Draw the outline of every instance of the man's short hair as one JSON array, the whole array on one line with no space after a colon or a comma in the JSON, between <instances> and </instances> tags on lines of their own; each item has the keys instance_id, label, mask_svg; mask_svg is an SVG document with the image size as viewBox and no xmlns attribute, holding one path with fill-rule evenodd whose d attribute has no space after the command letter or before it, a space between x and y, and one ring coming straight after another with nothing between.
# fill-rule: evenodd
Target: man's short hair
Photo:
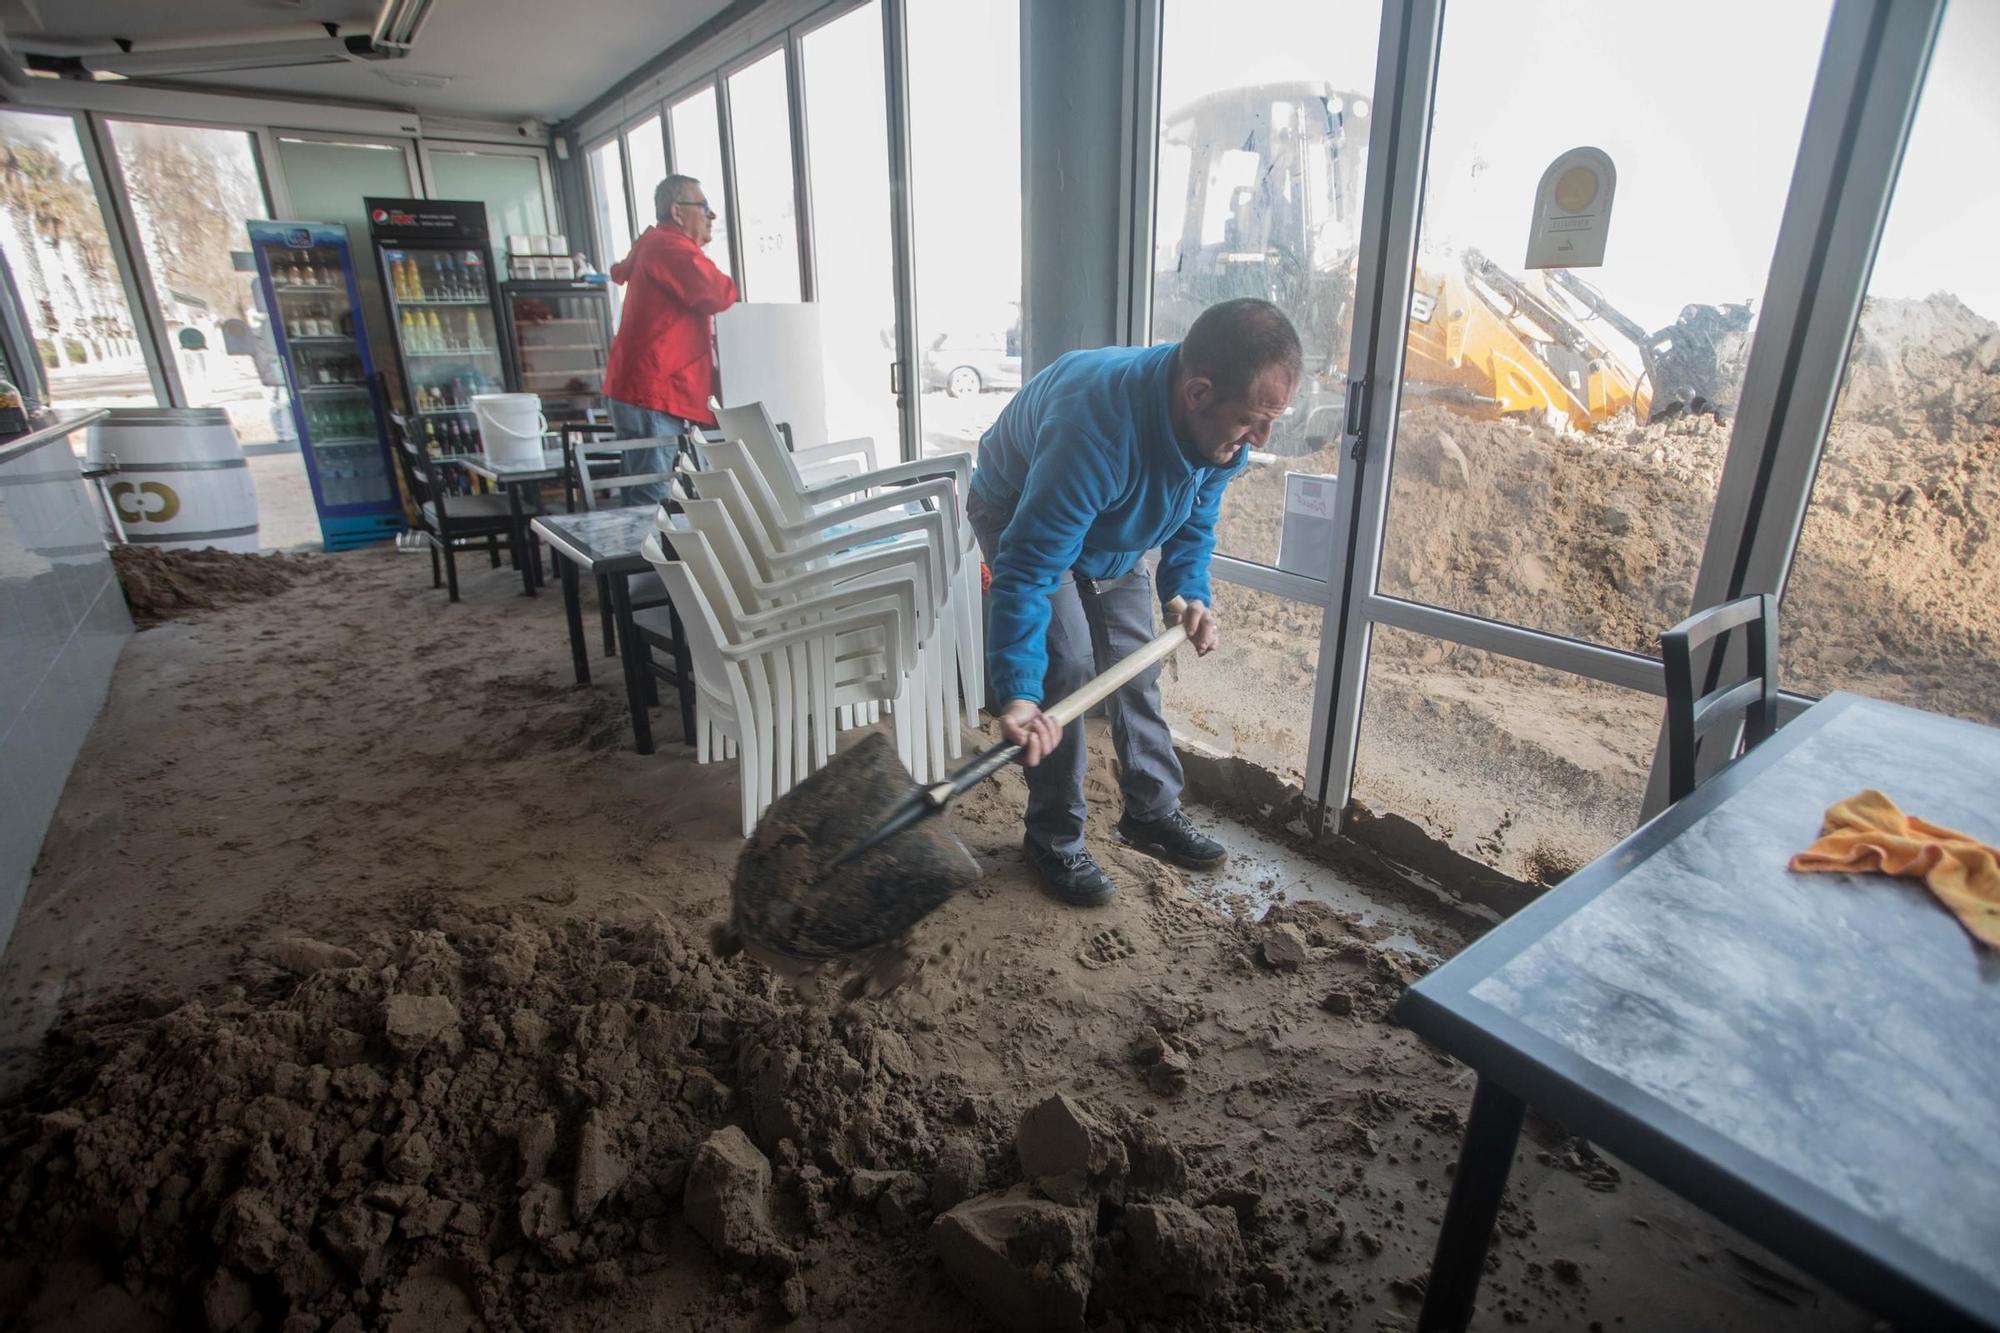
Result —
<instances>
[{"instance_id":1,"label":"man's short hair","mask_svg":"<svg viewBox=\"0 0 2000 1333\"><path fill-rule=\"evenodd\" d=\"M1237 298L1208 307L1194 322L1183 339L1180 354L1184 371L1209 378L1224 401L1242 398L1259 375L1272 366L1284 366L1296 381L1302 370L1302 351L1299 337L1286 315L1275 304L1256 298Z\"/></svg>"},{"instance_id":2,"label":"man's short hair","mask_svg":"<svg viewBox=\"0 0 2000 1333\"><path fill-rule=\"evenodd\" d=\"M700 187L699 179L681 174L671 174L661 181L654 193L656 221L665 222L672 206L681 201L682 190L689 186Z\"/></svg>"}]
</instances>

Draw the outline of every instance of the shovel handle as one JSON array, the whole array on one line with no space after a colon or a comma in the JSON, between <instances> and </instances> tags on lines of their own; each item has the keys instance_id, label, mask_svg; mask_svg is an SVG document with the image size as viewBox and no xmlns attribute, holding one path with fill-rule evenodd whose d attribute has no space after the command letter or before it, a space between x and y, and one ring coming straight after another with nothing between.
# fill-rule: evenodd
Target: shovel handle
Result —
<instances>
[{"instance_id":1,"label":"shovel handle","mask_svg":"<svg viewBox=\"0 0 2000 1333\"><path fill-rule=\"evenodd\" d=\"M1164 609L1176 622L1147 644L1042 711L1061 727L1065 727L1141 673L1173 653L1188 637L1180 618L1185 608L1185 600L1176 596Z\"/></svg>"},{"instance_id":2,"label":"shovel handle","mask_svg":"<svg viewBox=\"0 0 2000 1333\"><path fill-rule=\"evenodd\" d=\"M1187 640L1186 630L1178 620L1186 605L1183 599L1176 597L1164 608L1177 622L1150 642L1043 711L1064 727L1149 667L1164 659ZM986 750L946 778L926 789L921 796L934 809L942 809L959 795L1018 759L1023 747L1004 740Z\"/></svg>"}]
</instances>

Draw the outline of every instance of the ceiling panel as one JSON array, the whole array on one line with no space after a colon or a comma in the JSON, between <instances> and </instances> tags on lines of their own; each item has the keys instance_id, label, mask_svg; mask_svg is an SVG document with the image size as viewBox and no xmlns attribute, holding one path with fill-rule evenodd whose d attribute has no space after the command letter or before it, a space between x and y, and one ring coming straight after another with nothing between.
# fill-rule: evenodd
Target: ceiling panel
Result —
<instances>
[{"instance_id":1,"label":"ceiling panel","mask_svg":"<svg viewBox=\"0 0 2000 1333\"><path fill-rule=\"evenodd\" d=\"M189 78L190 84L392 104L428 111L509 119L558 120L570 115L727 6L728 0L588 0L587 4L562 6L543 0L438 0L411 56L398 60L206 74ZM13 0L0 6L9 40L19 51L63 51L117 37L142 40L202 33L249 32L303 22L338 22L346 35L369 31L378 7L367 0L180 0L135 5L131 0Z\"/></svg>"}]
</instances>

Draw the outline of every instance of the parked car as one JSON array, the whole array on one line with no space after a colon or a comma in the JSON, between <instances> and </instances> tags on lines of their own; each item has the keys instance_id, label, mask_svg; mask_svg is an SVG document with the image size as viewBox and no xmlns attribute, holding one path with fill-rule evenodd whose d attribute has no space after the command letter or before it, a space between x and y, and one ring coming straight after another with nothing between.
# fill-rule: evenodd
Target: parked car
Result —
<instances>
[{"instance_id":1,"label":"parked car","mask_svg":"<svg viewBox=\"0 0 2000 1333\"><path fill-rule=\"evenodd\" d=\"M941 389L954 397L970 396L985 391L1018 389L1021 384L1020 327L1018 312L1011 325L1003 331L946 332L937 336L924 351L922 369L924 389Z\"/></svg>"}]
</instances>

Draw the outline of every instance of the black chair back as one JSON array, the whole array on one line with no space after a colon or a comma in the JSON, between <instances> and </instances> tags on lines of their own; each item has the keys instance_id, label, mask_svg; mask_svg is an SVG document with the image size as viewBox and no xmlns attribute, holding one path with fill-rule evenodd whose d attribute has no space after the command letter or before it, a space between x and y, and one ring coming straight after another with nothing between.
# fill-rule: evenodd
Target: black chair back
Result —
<instances>
[{"instance_id":1,"label":"black chair back","mask_svg":"<svg viewBox=\"0 0 2000 1333\"><path fill-rule=\"evenodd\" d=\"M1726 722L1733 729L1740 720L1746 752L1776 732L1779 688L1777 674L1777 599L1769 593L1736 598L1695 614L1660 636L1667 697L1669 799L1675 803L1695 790L1699 748L1702 738ZM1701 692L1694 665L1698 651L1714 642L1716 663L1726 660L1727 633L1740 627L1746 631L1748 675ZM1711 668L1710 679L1715 681L1719 669Z\"/></svg>"}]
</instances>

